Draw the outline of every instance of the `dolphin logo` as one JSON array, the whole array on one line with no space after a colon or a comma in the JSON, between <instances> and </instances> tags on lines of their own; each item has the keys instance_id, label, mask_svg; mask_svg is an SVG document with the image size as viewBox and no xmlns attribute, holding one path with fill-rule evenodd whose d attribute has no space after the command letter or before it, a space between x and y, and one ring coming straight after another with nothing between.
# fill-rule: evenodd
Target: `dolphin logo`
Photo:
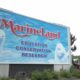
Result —
<instances>
[{"instance_id":1,"label":"dolphin logo","mask_svg":"<svg viewBox=\"0 0 80 80\"><path fill-rule=\"evenodd\" d=\"M68 57L69 55L67 51L65 50L64 46L60 43L58 43L55 50L55 59L56 61L62 63L60 62L65 62L65 64L67 60L68 62Z\"/></svg>"}]
</instances>

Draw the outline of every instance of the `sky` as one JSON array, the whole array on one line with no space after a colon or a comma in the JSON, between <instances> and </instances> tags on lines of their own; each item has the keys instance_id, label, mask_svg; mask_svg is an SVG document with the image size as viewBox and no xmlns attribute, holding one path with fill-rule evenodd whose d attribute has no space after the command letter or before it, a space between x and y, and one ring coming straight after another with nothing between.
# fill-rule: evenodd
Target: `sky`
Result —
<instances>
[{"instance_id":1,"label":"sky","mask_svg":"<svg viewBox=\"0 0 80 80\"><path fill-rule=\"evenodd\" d=\"M17 13L28 16L34 18L45 21L53 23L60 24L70 27L70 32L74 35L75 35L77 39L75 43L73 43L77 46L77 50L71 54L78 55L80 55L80 43L79 45L80 41L80 29L79 31L80 27L79 29L80 25L80 0L0 0L0 8L3 8Z\"/></svg>"}]
</instances>

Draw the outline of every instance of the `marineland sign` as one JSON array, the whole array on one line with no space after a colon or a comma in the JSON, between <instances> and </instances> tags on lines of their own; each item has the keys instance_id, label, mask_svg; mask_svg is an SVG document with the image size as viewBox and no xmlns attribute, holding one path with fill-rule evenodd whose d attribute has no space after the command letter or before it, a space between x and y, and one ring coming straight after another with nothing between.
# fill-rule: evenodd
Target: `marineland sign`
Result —
<instances>
[{"instance_id":1,"label":"marineland sign","mask_svg":"<svg viewBox=\"0 0 80 80\"><path fill-rule=\"evenodd\" d=\"M16 63L16 64L20 63L27 64L70 64L70 37L69 28L61 25L53 24L38 20L14 13L6 10L0 9L0 63L4 63L5 64L7 63L12 64Z\"/></svg>"}]
</instances>

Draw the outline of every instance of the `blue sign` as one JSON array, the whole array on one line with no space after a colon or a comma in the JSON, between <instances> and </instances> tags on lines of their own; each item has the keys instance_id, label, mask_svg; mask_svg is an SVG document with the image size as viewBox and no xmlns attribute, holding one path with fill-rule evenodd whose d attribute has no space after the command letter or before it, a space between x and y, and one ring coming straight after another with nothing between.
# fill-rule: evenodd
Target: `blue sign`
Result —
<instances>
[{"instance_id":1,"label":"blue sign","mask_svg":"<svg viewBox=\"0 0 80 80\"><path fill-rule=\"evenodd\" d=\"M53 24L38 20L24 16L11 12L6 10L0 9L0 63L19 64L17 63L29 64L69 64L70 62L70 47L69 40L70 42L69 32L69 28L66 27L61 25Z\"/></svg>"}]
</instances>

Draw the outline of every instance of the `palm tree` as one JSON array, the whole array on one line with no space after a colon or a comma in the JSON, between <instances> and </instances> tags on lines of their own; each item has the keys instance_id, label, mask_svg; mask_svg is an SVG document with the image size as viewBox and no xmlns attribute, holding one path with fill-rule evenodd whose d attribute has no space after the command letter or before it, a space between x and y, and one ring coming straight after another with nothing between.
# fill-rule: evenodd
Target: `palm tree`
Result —
<instances>
[{"instance_id":1,"label":"palm tree","mask_svg":"<svg viewBox=\"0 0 80 80\"><path fill-rule=\"evenodd\" d=\"M70 37L71 43L71 50L72 52L76 51L77 48L75 44L74 46L74 42L76 41L75 35L74 37L71 33ZM80 64L74 62L73 58L72 60L72 64L78 69L80 69Z\"/></svg>"},{"instance_id":2,"label":"palm tree","mask_svg":"<svg viewBox=\"0 0 80 80\"><path fill-rule=\"evenodd\" d=\"M76 41L76 37L71 34L70 36L71 44L71 50L72 52L76 51L77 48L75 44L74 46L74 42Z\"/></svg>"}]
</instances>

